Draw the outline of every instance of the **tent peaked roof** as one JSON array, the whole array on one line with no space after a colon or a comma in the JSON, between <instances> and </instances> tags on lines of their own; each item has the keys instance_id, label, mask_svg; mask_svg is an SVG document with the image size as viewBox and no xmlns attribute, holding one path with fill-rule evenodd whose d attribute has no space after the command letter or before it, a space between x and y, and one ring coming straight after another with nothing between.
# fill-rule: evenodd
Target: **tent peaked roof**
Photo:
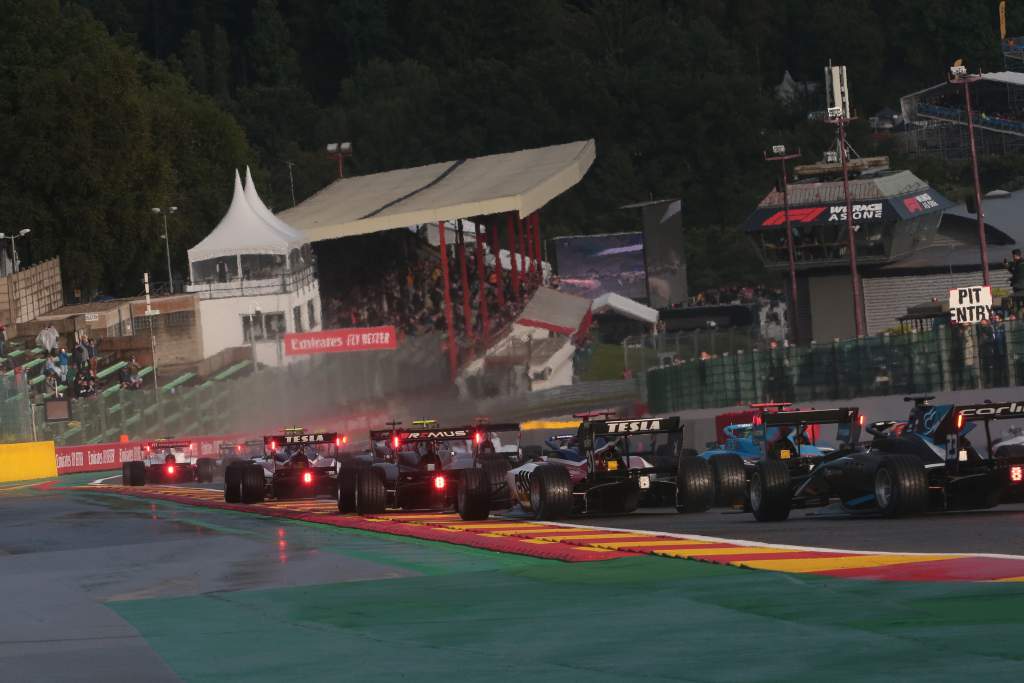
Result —
<instances>
[{"instance_id":1,"label":"tent peaked roof","mask_svg":"<svg viewBox=\"0 0 1024 683\"><path fill-rule=\"evenodd\" d=\"M246 166L244 189L244 195L250 206L257 215L292 245L299 246L305 242L301 234L289 225L280 219L264 204L255 187L250 168Z\"/></svg>"},{"instance_id":2,"label":"tent peaked roof","mask_svg":"<svg viewBox=\"0 0 1024 683\"><path fill-rule=\"evenodd\" d=\"M189 262L195 262L212 258L242 254L274 254L287 256L290 246L289 241L282 236L254 211L246 198L238 172L236 170L232 201L225 215L211 233L198 244L188 250Z\"/></svg>"},{"instance_id":3,"label":"tent peaked roof","mask_svg":"<svg viewBox=\"0 0 1024 683\"><path fill-rule=\"evenodd\" d=\"M446 220L513 212L521 216L529 215L579 182L595 160L596 150L594 139L552 146L451 161L423 166L337 180L297 206L281 213L281 217L311 241L345 237Z\"/></svg>"}]
</instances>

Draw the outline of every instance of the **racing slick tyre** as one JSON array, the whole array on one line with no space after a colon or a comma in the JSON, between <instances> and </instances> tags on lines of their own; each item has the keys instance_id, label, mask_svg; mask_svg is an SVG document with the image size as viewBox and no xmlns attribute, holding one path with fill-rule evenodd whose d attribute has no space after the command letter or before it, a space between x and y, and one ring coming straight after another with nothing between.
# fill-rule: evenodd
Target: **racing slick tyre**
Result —
<instances>
[{"instance_id":1,"label":"racing slick tyre","mask_svg":"<svg viewBox=\"0 0 1024 683\"><path fill-rule=\"evenodd\" d=\"M241 471L241 502L247 504L263 502L265 500L266 486L264 471L262 467L258 465L250 465L244 467Z\"/></svg>"},{"instance_id":2,"label":"racing slick tyre","mask_svg":"<svg viewBox=\"0 0 1024 683\"><path fill-rule=\"evenodd\" d=\"M782 521L788 518L791 508L792 501L791 478L788 466L781 461L770 459L759 460L751 476L749 491L749 499L751 510L758 521Z\"/></svg>"},{"instance_id":3,"label":"racing slick tyre","mask_svg":"<svg viewBox=\"0 0 1024 683\"><path fill-rule=\"evenodd\" d=\"M242 499L241 488L242 472L245 466L236 464L229 464L225 470L224 475L224 481L225 485L224 494L225 502L230 503L240 503Z\"/></svg>"},{"instance_id":4,"label":"racing slick tyre","mask_svg":"<svg viewBox=\"0 0 1024 683\"><path fill-rule=\"evenodd\" d=\"M468 521L475 521L487 519L490 513L491 491L487 474L486 468L468 468L460 471L459 476L457 494L457 508L461 519Z\"/></svg>"},{"instance_id":5,"label":"racing slick tyre","mask_svg":"<svg viewBox=\"0 0 1024 683\"><path fill-rule=\"evenodd\" d=\"M569 473L565 468L555 465L539 465L532 473L529 484L530 488L530 501L534 516L539 520L555 520L568 516L572 510L572 487Z\"/></svg>"},{"instance_id":6,"label":"racing slick tyre","mask_svg":"<svg viewBox=\"0 0 1024 683\"><path fill-rule=\"evenodd\" d=\"M712 467L703 457L679 456L677 467L675 505L677 512L681 513L702 512L707 511L713 505L715 496Z\"/></svg>"},{"instance_id":7,"label":"racing slick tyre","mask_svg":"<svg viewBox=\"0 0 1024 683\"><path fill-rule=\"evenodd\" d=\"M355 486L355 510L359 515L372 514L380 514L384 512L386 507L386 492L383 480L378 474L369 469L357 471Z\"/></svg>"},{"instance_id":8,"label":"racing slick tyre","mask_svg":"<svg viewBox=\"0 0 1024 683\"><path fill-rule=\"evenodd\" d=\"M508 485L507 475L510 468L506 461L490 459L483 462L483 470L488 486L489 508L493 510L501 510L510 508L513 503L511 492Z\"/></svg>"},{"instance_id":9,"label":"racing slick tyre","mask_svg":"<svg viewBox=\"0 0 1024 683\"><path fill-rule=\"evenodd\" d=\"M739 455L720 455L710 458L710 463L713 473L715 496L714 506L719 507L730 507L743 504L746 496L746 472L743 460Z\"/></svg>"},{"instance_id":10,"label":"racing slick tyre","mask_svg":"<svg viewBox=\"0 0 1024 683\"><path fill-rule=\"evenodd\" d=\"M139 461L130 461L122 464L122 476L123 484L129 486L141 486L145 484L146 476L146 468L144 463Z\"/></svg>"},{"instance_id":11,"label":"racing slick tyre","mask_svg":"<svg viewBox=\"0 0 1024 683\"><path fill-rule=\"evenodd\" d=\"M215 464L214 460L210 458L199 458L196 463L196 474L198 482L212 482L214 478Z\"/></svg>"},{"instance_id":12,"label":"racing slick tyre","mask_svg":"<svg viewBox=\"0 0 1024 683\"><path fill-rule=\"evenodd\" d=\"M928 501L928 484L927 477L922 461L915 456L903 454L891 454L883 458L874 476L874 492L879 511L886 517L902 516L922 513L926 510Z\"/></svg>"},{"instance_id":13,"label":"racing slick tyre","mask_svg":"<svg viewBox=\"0 0 1024 683\"><path fill-rule=\"evenodd\" d=\"M336 493L338 509L339 513L351 513L356 511L356 482L359 470L352 467L342 467L338 472Z\"/></svg>"}]
</instances>

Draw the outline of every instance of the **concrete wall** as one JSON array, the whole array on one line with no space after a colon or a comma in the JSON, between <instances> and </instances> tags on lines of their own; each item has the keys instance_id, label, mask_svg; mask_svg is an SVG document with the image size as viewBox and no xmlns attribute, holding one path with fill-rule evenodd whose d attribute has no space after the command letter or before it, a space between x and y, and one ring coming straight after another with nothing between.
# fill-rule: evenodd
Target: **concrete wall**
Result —
<instances>
[{"instance_id":1,"label":"concrete wall","mask_svg":"<svg viewBox=\"0 0 1024 683\"><path fill-rule=\"evenodd\" d=\"M808 293L810 297L811 331L813 340L820 342L831 342L834 338L849 339L856 336L853 318L853 304L850 278L848 274L839 275L817 276L808 278Z\"/></svg>"},{"instance_id":2,"label":"concrete wall","mask_svg":"<svg viewBox=\"0 0 1024 683\"><path fill-rule=\"evenodd\" d=\"M273 313L283 313L287 332L295 332L293 310L295 306L301 306L303 331L322 330L322 311L318 284L314 280L311 285L289 293L210 299L202 299L199 306L201 321L202 353L208 357L230 347L247 346L251 343L244 339L242 317L254 313L257 309L265 315ZM256 351L258 361L277 366L277 353L272 344L258 343L259 347L267 346ZM307 304L311 299L314 303L317 324L311 328L309 324Z\"/></svg>"},{"instance_id":3,"label":"concrete wall","mask_svg":"<svg viewBox=\"0 0 1024 683\"><path fill-rule=\"evenodd\" d=\"M980 285L982 281L981 271L864 278L862 284L864 292L868 335L874 335L898 326L898 318L906 314L909 307L928 302L933 298L946 302L950 288ZM995 288L1009 289L1009 272L993 263L990 273L991 284Z\"/></svg>"}]
</instances>

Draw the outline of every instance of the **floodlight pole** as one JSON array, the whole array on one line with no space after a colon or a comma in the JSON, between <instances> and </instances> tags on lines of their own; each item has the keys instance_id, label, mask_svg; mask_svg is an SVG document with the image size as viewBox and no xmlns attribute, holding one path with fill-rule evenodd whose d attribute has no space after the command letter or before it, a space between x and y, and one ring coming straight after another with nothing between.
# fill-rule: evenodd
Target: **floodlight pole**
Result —
<instances>
[{"instance_id":1,"label":"floodlight pole","mask_svg":"<svg viewBox=\"0 0 1024 683\"><path fill-rule=\"evenodd\" d=\"M800 149L796 153L788 154L783 146L779 145L773 148L773 155L769 156L767 150L764 154L764 161L779 162L781 167L782 184L784 205L785 229L786 233L790 278L790 319L792 340L796 344L799 340L798 323L798 298L794 243L790 216L788 196L788 183L787 160L797 159L801 157Z\"/></svg>"},{"instance_id":2,"label":"floodlight pole","mask_svg":"<svg viewBox=\"0 0 1024 683\"><path fill-rule=\"evenodd\" d=\"M974 186L979 245L983 276L983 285L990 286L989 268L987 252L987 243L984 226L984 216L982 204L982 197L974 131L972 107L969 88L971 83L980 80L980 75L961 73L952 76L947 80L950 84L963 86L966 112L970 154Z\"/></svg>"},{"instance_id":3,"label":"floodlight pole","mask_svg":"<svg viewBox=\"0 0 1024 683\"><path fill-rule=\"evenodd\" d=\"M443 284L443 289L447 335L447 342L451 380L454 382L457 374L458 361L455 337L451 295L449 283L449 268L445 234L445 225L443 220L438 222L439 244Z\"/></svg>"},{"instance_id":4,"label":"floodlight pole","mask_svg":"<svg viewBox=\"0 0 1024 683\"><path fill-rule=\"evenodd\" d=\"M852 203L849 190L848 161L845 130L846 126L852 119L841 113L831 121L839 128L840 154L843 179L843 186L846 208L846 218L848 237L848 245L851 273L851 283L853 296L855 323L855 333L858 338L864 336L863 306L861 296L861 286L857 266L857 260L853 219Z\"/></svg>"}]
</instances>

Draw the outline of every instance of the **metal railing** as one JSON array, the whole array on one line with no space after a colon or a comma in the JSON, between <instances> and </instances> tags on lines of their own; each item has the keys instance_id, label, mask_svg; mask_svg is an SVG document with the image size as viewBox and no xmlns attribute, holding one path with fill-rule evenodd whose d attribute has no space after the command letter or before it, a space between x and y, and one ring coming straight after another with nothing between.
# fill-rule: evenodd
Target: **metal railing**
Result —
<instances>
[{"instance_id":1,"label":"metal railing","mask_svg":"<svg viewBox=\"0 0 1024 683\"><path fill-rule=\"evenodd\" d=\"M248 278L243 277L231 279L225 282L213 281L205 281L187 285L186 290L191 293L197 293L201 299L213 299L248 296L279 294L297 291L310 286L316 282L315 268L309 266L298 270L286 272L267 278Z\"/></svg>"},{"instance_id":2,"label":"metal railing","mask_svg":"<svg viewBox=\"0 0 1024 683\"><path fill-rule=\"evenodd\" d=\"M647 401L652 411L663 412L687 409L723 407L769 400L804 402L870 396L1015 386L1024 380L1024 321L1009 321L986 325L952 327L943 325L929 331L894 334L806 346L724 353L709 358L684 361L647 371Z\"/></svg>"}]
</instances>

